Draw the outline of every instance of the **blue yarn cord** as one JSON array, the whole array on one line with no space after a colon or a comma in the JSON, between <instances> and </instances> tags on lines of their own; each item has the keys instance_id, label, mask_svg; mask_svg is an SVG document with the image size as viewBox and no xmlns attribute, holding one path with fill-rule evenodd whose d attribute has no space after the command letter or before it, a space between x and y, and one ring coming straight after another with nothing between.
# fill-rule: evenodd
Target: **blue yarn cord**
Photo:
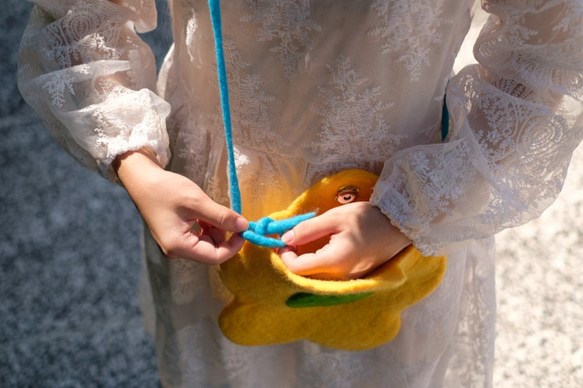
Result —
<instances>
[{"instance_id":1,"label":"blue yarn cord","mask_svg":"<svg viewBox=\"0 0 583 388\"><path fill-rule=\"evenodd\" d=\"M233 147L232 128L230 112L228 86L223 47L223 42L221 26L221 17L219 0L208 0L214 35L216 56L222 112L225 130L225 137L228 153L229 175L231 202L231 206L237 213L241 214L242 209L240 192L236 170Z\"/></svg>"},{"instance_id":2,"label":"blue yarn cord","mask_svg":"<svg viewBox=\"0 0 583 388\"><path fill-rule=\"evenodd\" d=\"M441 128L441 138L442 142L446 140L447 136L449 135L450 125L450 117L449 110L448 110L446 98L447 98L447 93L444 93L442 109ZM447 90L447 86L446 84L446 88Z\"/></svg>"},{"instance_id":3,"label":"blue yarn cord","mask_svg":"<svg viewBox=\"0 0 583 388\"><path fill-rule=\"evenodd\" d=\"M230 112L227 74L224 56L222 32L221 25L220 0L208 0L209 8L214 34L220 97L228 157L231 206L233 210L240 214L242 210L240 190L237 177L233 146L232 127ZM265 217L256 222L250 222L250 228L241 235L248 241L260 246L275 248L280 248L286 245L283 241L265 235L281 235L303 221L315 216L315 213L309 213L282 220L276 221L270 218Z\"/></svg>"}]
</instances>

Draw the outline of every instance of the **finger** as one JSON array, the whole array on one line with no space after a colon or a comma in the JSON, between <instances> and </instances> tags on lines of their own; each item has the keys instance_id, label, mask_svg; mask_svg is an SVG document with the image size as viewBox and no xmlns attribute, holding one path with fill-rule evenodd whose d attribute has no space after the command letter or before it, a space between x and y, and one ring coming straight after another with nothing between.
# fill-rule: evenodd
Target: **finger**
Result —
<instances>
[{"instance_id":1,"label":"finger","mask_svg":"<svg viewBox=\"0 0 583 388\"><path fill-rule=\"evenodd\" d=\"M280 256L285 265L294 273L303 276L309 276L321 278L344 278L349 271L340 264L343 263L343 257L349 250L347 244L341 241L335 241L326 245L314 253L308 253L299 255L292 249L285 248L280 250Z\"/></svg>"},{"instance_id":2,"label":"finger","mask_svg":"<svg viewBox=\"0 0 583 388\"><path fill-rule=\"evenodd\" d=\"M298 256L298 254L295 247L291 246L284 246L286 247L276 249L277 254L285 265L289 268L289 267L288 263L292 264L294 260L296 260Z\"/></svg>"},{"instance_id":3,"label":"finger","mask_svg":"<svg viewBox=\"0 0 583 388\"><path fill-rule=\"evenodd\" d=\"M289 231L283 234L281 238L284 243L295 246L306 244L326 236L337 233L341 230L341 225L333 214L325 213L319 216L302 222Z\"/></svg>"},{"instance_id":4,"label":"finger","mask_svg":"<svg viewBox=\"0 0 583 388\"><path fill-rule=\"evenodd\" d=\"M169 258L182 258L194 260L205 264L214 265L218 265L235 256L242 247L244 242L243 238L239 234L235 234L228 240L217 243L210 234L206 234L198 235L193 232L189 236L185 236L183 243L179 243L164 251Z\"/></svg>"},{"instance_id":5,"label":"finger","mask_svg":"<svg viewBox=\"0 0 583 388\"><path fill-rule=\"evenodd\" d=\"M282 261L290 271L298 275L305 276L309 276L313 272L317 272L317 270L307 266L310 259L315 254L310 253L299 256L295 250L291 249L287 250L288 249L281 248L278 253Z\"/></svg>"},{"instance_id":6,"label":"finger","mask_svg":"<svg viewBox=\"0 0 583 388\"><path fill-rule=\"evenodd\" d=\"M318 266L314 264L314 260L315 254L311 253L298 256L295 252L285 252L281 254L282 260L288 269L292 272L297 275L325 280L338 279L342 279L345 277L343 273L324 265Z\"/></svg>"},{"instance_id":7,"label":"finger","mask_svg":"<svg viewBox=\"0 0 583 388\"><path fill-rule=\"evenodd\" d=\"M207 234L212 240L216 246L225 241L226 237L226 233L225 231L214 226L204 221L198 220L198 224L200 225L201 229L199 235Z\"/></svg>"},{"instance_id":8,"label":"finger","mask_svg":"<svg viewBox=\"0 0 583 388\"><path fill-rule=\"evenodd\" d=\"M241 249L245 241L239 234L233 234L229 240L221 242L216 249L216 265L224 262L236 255Z\"/></svg>"},{"instance_id":9,"label":"finger","mask_svg":"<svg viewBox=\"0 0 583 388\"><path fill-rule=\"evenodd\" d=\"M219 204L218 204L208 197L205 194L202 199L198 198L195 203L191 203L188 207L190 217L204 221L222 230L234 232L243 232L249 228L249 223L245 218L233 210Z\"/></svg>"}]
</instances>

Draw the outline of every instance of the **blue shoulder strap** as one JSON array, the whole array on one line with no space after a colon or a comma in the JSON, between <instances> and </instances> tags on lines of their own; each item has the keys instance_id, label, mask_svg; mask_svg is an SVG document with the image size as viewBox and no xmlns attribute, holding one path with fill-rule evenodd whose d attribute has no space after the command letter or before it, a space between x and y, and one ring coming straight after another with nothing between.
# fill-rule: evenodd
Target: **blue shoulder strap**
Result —
<instances>
[{"instance_id":1,"label":"blue shoulder strap","mask_svg":"<svg viewBox=\"0 0 583 388\"><path fill-rule=\"evenodd\" d=\"M209 9L214 33L221 106L224 126L229 168L228 172L231 203L231 208L240 214L242 210L240 190L236 170L233 145L232 128L229 102L228 85L224 55L221 25L220 3L219 0L209 0ZM309 213L277 221L267 217L263 218L256 222L250 222L250 228L241 235L247 240L257 245L273 248L277 248L284 247L286 244L279 239L266 236L269 235L281 235L303 221L315 216L315 213Z\"/></svg>"}]
</instances>

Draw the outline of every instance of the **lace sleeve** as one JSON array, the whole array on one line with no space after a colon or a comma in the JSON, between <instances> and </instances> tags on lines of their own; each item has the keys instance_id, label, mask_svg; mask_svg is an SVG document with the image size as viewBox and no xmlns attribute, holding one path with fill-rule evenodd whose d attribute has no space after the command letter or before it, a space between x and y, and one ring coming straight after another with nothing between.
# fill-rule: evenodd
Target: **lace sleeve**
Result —
<instances>
[{"instance_id":1,"label":"lace sleeve","mask_svg":"<svg viewBox=\"0 0 583 388\"><path fill-rule=\"evenodd\" d=\"M116 179L110 164L117 155L147 146L155 152L161 164L166 165L168 158L168 139L164 122L170 111L169 105L155 94L156 70L154 57L149 47L137 36L136 31L145 32L156 28L156 12L154 0L132 0L111 2L103 0L37 0L20 46L18 79L20 91L27 103L33 107L55 139L80 163L112 180Z\"/></svg>"},{"instance_id":2,"label":"lace sleeve","mask_svg":"<svg viewBox=\"0 0 583 388\"><path fill-rule=\"evenodd\" d=\"M484 238L505 228L517 226L536 218L553 202L561 189L572 153L583 137L582 103L583 89L583 5L581 1L510 1L483 1L483 6L490 16L476 43L474 51L479 64L467 67L452 79L447 89L447 101L453 124L449 137L445 143L419 146L400 152L387 162L372 200L425 254L433 254L445 246L471 239Z\"/></svg>"}]
</instances>

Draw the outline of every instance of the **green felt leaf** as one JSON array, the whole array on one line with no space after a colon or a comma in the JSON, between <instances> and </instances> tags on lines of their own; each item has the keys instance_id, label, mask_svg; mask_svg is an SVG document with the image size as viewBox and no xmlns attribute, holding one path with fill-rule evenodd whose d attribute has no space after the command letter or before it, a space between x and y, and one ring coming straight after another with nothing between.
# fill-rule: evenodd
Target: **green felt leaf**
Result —
<instances>
[{"instance_id":1,"label":"green felt leaf","mask_svg":"<svg viewBox=\"0 0 583 388\"><path fill-rule=\"evenodd\" d=\"M309 293L301 292L292 295L286 302L286 306L293 308L318 307L341 305L359 300L367 297L373 294L373 292L369 292L341 295L320 295Z\"/></svg>"}]
</instances>

